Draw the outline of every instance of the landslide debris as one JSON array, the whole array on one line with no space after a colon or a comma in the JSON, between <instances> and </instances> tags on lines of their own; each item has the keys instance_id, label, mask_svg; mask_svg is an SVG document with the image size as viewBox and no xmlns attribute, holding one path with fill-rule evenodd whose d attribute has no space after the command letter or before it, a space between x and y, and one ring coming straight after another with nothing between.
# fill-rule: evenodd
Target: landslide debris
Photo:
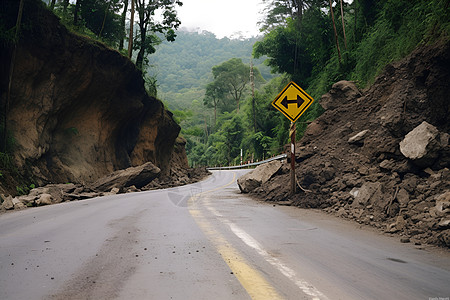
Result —
<instances>
[{"instance_id":1,"label":"landslide debris","mask_svg":"<svg viewBox=\"0 0 450 300\"><path fill-rule=\"evenodd\" d=\"M296 145L296 177L304 190L299 189L294 197L289 195L289 167L286 163L277 175L253 191L253 195L268 201L281 202L292 201L293 205L308 208L319 208L343 218L351 219L359 223L376 227L385 232L399 234L404 242L411 241L417 244L428 243L450 247L450 150L449 146L450 112L450 41L441 41L433 45L421 46L405 59L387 66L370 88L361 92L354 83L346 81L337 82L319 101L326 110L323 115L309 125L303 137Z\"/></svg>"}]
</instances>

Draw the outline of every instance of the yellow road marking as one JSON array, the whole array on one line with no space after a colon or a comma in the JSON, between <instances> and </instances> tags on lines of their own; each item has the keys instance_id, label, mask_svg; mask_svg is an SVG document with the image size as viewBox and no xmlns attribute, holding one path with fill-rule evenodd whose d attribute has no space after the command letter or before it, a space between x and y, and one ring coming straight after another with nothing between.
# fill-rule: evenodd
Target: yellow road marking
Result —
<instances>
[{"instance_id":1,"label":"yellow road marking","mask_svg":"<svg viewBox=\"0 0 450 300\"><path fill-rule=\"evenodd\" d=\"M233 178L229 183L215 189L200 193L191 197L188 202L189 211L198 225L211 241L224 260L230 268L236 277L252 299L262 300L269 299L283 299L276 290L263 276L263 275L250 265L242 256L218 231L214 229L212 225L202 214L199 209L193 208L194 200L201 196L224 188L234 183L236 178L235 172Z\"/></svg>"}]
</instances>

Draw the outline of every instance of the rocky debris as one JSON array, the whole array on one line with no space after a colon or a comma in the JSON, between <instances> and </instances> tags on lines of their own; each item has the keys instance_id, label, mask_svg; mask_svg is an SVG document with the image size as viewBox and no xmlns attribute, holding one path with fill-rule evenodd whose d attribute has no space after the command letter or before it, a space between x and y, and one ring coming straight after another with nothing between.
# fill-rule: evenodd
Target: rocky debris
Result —
<instances>
[{"instance_id":1,"label":"rocky debris","mask_svg":"<svg viewBox=\"0 0 450 300\"><path fill-rule=\"evenodd\" d=\"M353 83L342 81L332 87L329 92L319 101L326 110L321 116L309 125L303 137L296 145L296 176L301 186L311 192L298 191L296 195L291 196L289 192L289 168L286 163L275 176L251 192L259 199L276 202L290 201L294 206L320 208L337 216L353 220L359 224L372 226L387 234L398 235L400 239L417 244L427 243L450 247L450 148L448 144L448 134L450 130L450 104L448 100L450 75L450 41L442 41L434 45L423 46L402 61L387 66L371 87L360 92Z\"/></svg>"},{"instance_id":2,"label":"rocky debris","mask_svg":"<svg viewBox=\"0 0 450 300\"><path fill-rule=\"evenodd\" d=\"M0 194L0 213L9 210L16 210L31 207L49 205L58 203L90 199L103 196L114 195L122 193L128 193L173 187L200 181L210 174L205 168L189 169L183 169L177 165L176 170L171 170L171 176L161 176L161 173L157 172L159 169L150 163L141 166L116 172L97 181L98 185L66 184L50 184L45 186L32 189L28 195L23 195L15 197ZM155 178L155 174L160 177ZM145 186L141 186L148 182Z\"/></svg>"},{"instance_id":3,"label":"rocky debris","mask_svg":"<svg viewBox=\"0 0 450 300\"><path fill-rule=\"evenodd\" d=\"M253 170L238 178L237 182L240 189L242 193L248 193L270 180L270 178L276 174L280 169L283 163L277 160L275 160L270 162L262 164L258 166Z\"/></svg>"},{"instance_id":4,"label":"rocky debris","mask_svg":"<svg viewBox=\"0 0 450 300\"><path fill-rule=\"evenodd\" d=\"M141 188L149 183L158 176L161 170L150 162L137 167L132 167L122 170L116 171L107 176L101 178L95 182L91 185L91 189L96 191L105 192L109 191L112 194L117 194L121 189L128 188L132 186L139 188Z\"/></svg>"}]
</instances>

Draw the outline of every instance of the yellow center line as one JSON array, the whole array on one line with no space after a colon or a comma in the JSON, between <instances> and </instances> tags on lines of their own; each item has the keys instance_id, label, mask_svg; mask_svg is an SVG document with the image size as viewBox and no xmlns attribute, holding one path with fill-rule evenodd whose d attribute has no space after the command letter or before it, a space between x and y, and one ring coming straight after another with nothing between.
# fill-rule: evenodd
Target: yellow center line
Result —
<instances>
[{"instance_id":1,"label":"yellow center line","mask_svg":"<svg viewBox=\"0 0 450 300\"><path fill-rule=\"evenodd\" d=\"M231 270L252 299L262 300L269 299L283 299L272 285L265 279L263 275L249 264L242 256L239 251L234 248L231 243L226 240L223 235L213 228L213 226L201 212L200 209L193 208L194 200L204 195L224 188L234 183L237 175L234 173L233 179L228 183L218 188L194 195L189 200L189 211L200 228L211 241Z\"/></svg>"}]
</instances>

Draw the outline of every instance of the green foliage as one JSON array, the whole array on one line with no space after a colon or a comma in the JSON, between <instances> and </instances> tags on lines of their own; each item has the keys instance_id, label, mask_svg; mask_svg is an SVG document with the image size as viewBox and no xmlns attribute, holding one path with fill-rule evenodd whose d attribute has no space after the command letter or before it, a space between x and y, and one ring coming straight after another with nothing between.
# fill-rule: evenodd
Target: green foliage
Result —
<instances>
[{"instance_id":1,"label":"green foliage","mask_svg":"<svg viewBox=\"0 0 450 300\"><path fill-rule=\"evenodd\" d=\"M193 100L203 99L205 95L205 87L212 79L211 68L232 58L241 58L244 64L249 64L252 56L252 46L258 39L252 38L242 40L223 38L218 40L213 33L207 32L198 33L181 30L177 32L177 37L175 42L171 43L164 41L159 45L155 47L157 51L149 58L149 65L146 71L157 78L159 86L158 89L158 95L166 101L170 109L188 109ZM266 58L262 58L253 61L255 67L259 69L263 78L268 80L274 77L269 68L261 63Z\"/></svg>"},{"instance_id":2,"label":"green foliage","mask_svg":"<svg viewBox=\"0 0 450 300\"><path fill-rule=\"evenodd\" d=\"M386 64L405 56L421 43L430 42L440 37L449 35L450 10L447 1L439 0L420 0L416 1L402 0L385 0L381 1L367 0L356 0L351 4L344 4L344 22L346 23L347 49L344 48L343 32L341 24L340 10L336 5L335 9L336 24L343 59L339 60L334 43L328 1L311 1L304 11L301 19L292 14L285 22L267 28L271 29L262 40L254 45L254 52L255 56L266 55L270 58L266 61L274 71L285 73L304 88L310 89L313 97L317 97L326 92L334 82L344 79L357 81L362 87L370 83ZM286 1L270 1L274 3Z\"/></svg>"},{"instance_id":3,"label":"green foliage","mask_svg":"<svg viewBox=\"0 0 450 300\"><path fill-rule=\"evenodd\" d=\"M20 196L21 195L27 195L29 191L29 188L26 186L16 186L16 190L18 195Z\"/></svg>"},{"instance_id":4,"label":"green foliage","mask_svg":"<svg viewBox=\"0 0 450 300\"><path fill-rule=\"evenodd\" d=\"M102 39L111 45L117 45L121 36L120 14L119 14L122 4L120 0L78 0L80 9L80 15L85 26L88 29L98 37ZM74 6L72 6L71 11L73 15Z\"/></svg>"},{"instance_id":5,"label":"green foliage","mask_svg":"<svg viewBox=\"0 0 450 300\"><path fill-rule=\"evenodd\" d=\"M69 127L71 128L66 128L64 131L65 133L69 135L73 135L75 136L79 134L79 133L78 129L74 127Z\"/></svg>"}]
</instances>

